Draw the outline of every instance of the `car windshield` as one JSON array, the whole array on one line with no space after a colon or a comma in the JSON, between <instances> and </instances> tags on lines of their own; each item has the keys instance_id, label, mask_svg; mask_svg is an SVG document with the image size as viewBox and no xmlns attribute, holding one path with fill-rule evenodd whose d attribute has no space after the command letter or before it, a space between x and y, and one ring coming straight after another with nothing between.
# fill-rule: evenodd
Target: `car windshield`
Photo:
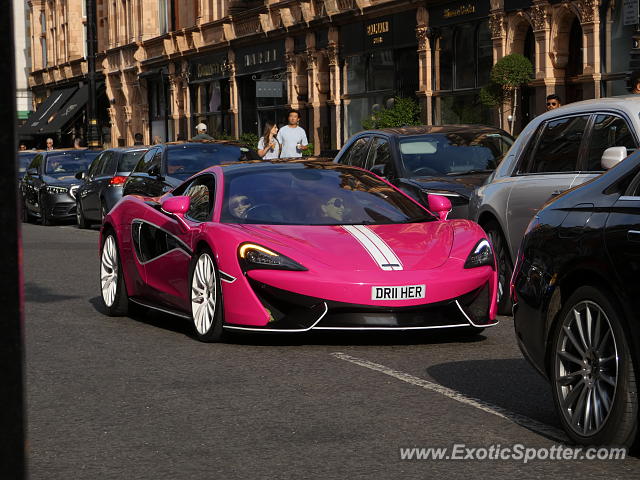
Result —
<instances>
[{"instance_id":1,"label":"car windshield","mask_svg":"<svg viewBox=\"0 0 640 480\"><path fill-rule=\"evenodd\" d=\"M301 163L288 165L267 165L239 170L225 175L224 201L221 218L222 223L278 224L283 225L341 225L345 224L366 225L401 223L415 223L435 220L434 216L413 201L384 182L367 172L339 165Z\"/></svg>"},{"instance_id":2,"label":"car windshield","mask_svg":"<svg viewBox=\"0 0 640 480\"><path fill-rule=\"evenodd\" d=\"M131 172L135 168L142 156L148 151L145 149L142 150L128 151L123 154L120 159L118 165L117 172Z\"/></svg>"},{"instance_id":3,"label":"car windshield","mask_svg":"<svg viewBox=\"0 0 640 480\"><path fill-rule=\"evenodd\" d=\"M38 152L29 152L27 153L19 153L18 156L18 165L19 173L25 173L29 165L37 153Z\"/></svg>"},{"instance_id":4,"label":"car windshield","mask_svg":"<svg viewBox=\"0 0 640 480\"><path fill-rule=\"evenodd\" d=\"M497 167L513 143L512 139L499 133L484 133L480 134L470 133L436 133L432 134L402 138L399 143L399 149L402 162L409 177L434 176L452 176L491 171Z\"/></svg>"},{"instance_id":5,"label":"car windshield","mask_svg":"<svg viewBox=\"0 0 640 480\"><path fill-rule=\"evenodd\" d=\"M79 172L87 169L89 165L100 152L80 152L70 152L48 155L46 159L46 163L45 174L56 177L71 176Z\"/></svg>"},{"instance_id":6,"label":"car windshield","mask_svg":"<svg viewBox=\"0 0 640 480\"><path fill-rule=\"evenodd\" d=\"M168 148L167 155L167 171L168 175L176 175L193 174L211 166L240 161L252 160L256 160L260 159L257 153L247 148L234 145L220 144L210 143L212 144L189 144L172 146Z\"/></svg>"}]
</instances>

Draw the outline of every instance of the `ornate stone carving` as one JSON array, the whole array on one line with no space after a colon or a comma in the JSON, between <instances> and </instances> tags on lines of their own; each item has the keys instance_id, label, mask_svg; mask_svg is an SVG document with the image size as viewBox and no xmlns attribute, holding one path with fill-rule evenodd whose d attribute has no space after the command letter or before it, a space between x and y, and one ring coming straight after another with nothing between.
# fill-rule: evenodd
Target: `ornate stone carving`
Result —
<instances>
[{"instance_id":1,"label":"ornate stone carving","mask_svg":"<svg viewBox=\"0 0 640 480\"><path fill-rule=\"evenodd\" d=\"M498 38L502 37L503 33L504 21L504 14L500 12L492 13L489 18L489 27L491 34L491 38Z\"/></svg>"},{"instance_id":2,"label":"ornate stone carving","mask_svg":"<svg viewBox=\"0 0 640 480\"><path fill-rule=\"evenodd\" d=\"M334 66L334 67L339 65L339 62L338 47L336 42L330 41L327 47L327 56L329 63L330 66Z\"/></svg>"},{"instance_id":3,"label":"ornate stone carving","mask_svg":"<svg viewBox=\"0 0 640 480\"><path fill-rule=\"evenodd\" d=\"M317 60L317 51L314 49L309 49L306 51L307 67L309 69L316 68Z\"/></svg>"},{"instance_id":4,"label":"ornate stone carving","mask_svg":"<svg viewBox=\"0 0 640 480\"><path fill-rule=\"evenodd\" d=\"M285 63L288 71L295 71L296 65L296 57L293 53L289 52L288 52L286 53L285 54Z\"/></svg>"},{"instance_id":5,"label":"ornate stone carving","mask_svg":"<svg viewBox=\"0 0 640 480\"><path fill-rule=\"evenodd\" d=\"M428 42L429 38L428 33L428 27L425 25L421 25L416 28L416 37L418 41L418 50L426 50L428 46Z\"/></svg>"},{"instance_id":6,"label":"ornate stone carving","mask_svg":"<svg viewBox=\"0 0 640 480\"><path fill-rule=\"evenodd\" d=\"M543 4L534 4L530 11L530 15L532 26L534 31L538 31L543 30L547 27L548 14L547 5Z\"/></svg>"},{"instance_id":7,"label":"ornate stone carving","mask_svg":"<svg viewBox=\"0 0 640 480\"><path fill-rule=\"evenodd\" d=\"M593 22L596 17L597 1L595 0L579 0L573 4L577 9L579 14L580 22L584 24Z\"/></svg>"}]
</instances>

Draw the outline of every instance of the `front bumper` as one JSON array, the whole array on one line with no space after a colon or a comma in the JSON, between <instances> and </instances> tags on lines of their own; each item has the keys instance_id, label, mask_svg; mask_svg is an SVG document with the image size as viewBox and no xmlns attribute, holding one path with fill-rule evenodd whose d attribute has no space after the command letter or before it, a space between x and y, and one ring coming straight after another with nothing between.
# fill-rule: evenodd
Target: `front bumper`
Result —
<instances>
[{"instance_id":1,"label":"front bumper","mask_svg":"<svg viewBox=\"0 0 640 480\"><path fill-rule=\"evenodd\" d=\"M491 289L488 282L482 286L459 296L437 303L400 307L387 307L344 303L307 296L280 289L255 280L249 280L250 285L264 308L270 316L268 325L260 326L225 324L225 329L270 332L302 332L312 330L367 330L390 331L417 330L470 327L483 328L496 325L498 322L490 317L491 297Z\"/></svg>"},{"instance_id":2,"label":"front bumper","mask_svg":"<svg viewBox=\"0 0 640 480\"><path fill-rule=\"evenodd\" d=\"M76 204L75 197L68 193L62 193L58 194L46 193L43 199L44 201L40 208L46 209L46 213L49 218L60 219L64 219L75 218L76 212Z\"/></svg>"}]
</instances>

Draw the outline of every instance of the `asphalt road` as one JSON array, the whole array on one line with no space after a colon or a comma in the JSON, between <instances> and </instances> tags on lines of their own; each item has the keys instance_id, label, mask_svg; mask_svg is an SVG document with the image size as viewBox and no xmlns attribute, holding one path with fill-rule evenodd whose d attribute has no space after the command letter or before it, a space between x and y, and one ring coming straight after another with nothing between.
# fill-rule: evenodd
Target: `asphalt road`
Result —
<instances>
[{"instance_id":1,"label":"asphalt road","mask_svg":"<svg viewBox=\"0 0 640 480\"><path fill-rule=\"evenodd\" d=\"M155 313L133 318L111 318L104 315L98 288L97 230L83 231L71 226L23 226L29 469L33 479L255 479L366 479L433 478L437 475L465 478L637 478L640 462L636 457L623 460L518 461L512 460L400 460L401 447L450 447L462 443L468 448L511 447L518 443L529 449L561 444L562 436L547 384L530 368L517 349L510 317L502 319L500 325L474 338L461 338L454 332L390 334L317 333L294 336L233 335L223 344L202 344L195 340L187 321Z\"/></svg>"}]
</instances>

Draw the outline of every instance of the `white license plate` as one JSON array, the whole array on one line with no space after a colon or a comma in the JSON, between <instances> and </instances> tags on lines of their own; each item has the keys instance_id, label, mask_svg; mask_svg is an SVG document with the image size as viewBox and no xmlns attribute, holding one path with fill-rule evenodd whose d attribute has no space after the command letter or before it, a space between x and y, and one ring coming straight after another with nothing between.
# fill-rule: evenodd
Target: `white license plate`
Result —
<instances>
[{"instance_id":1,"label":"white license plate","mask_svg":"<svg viewBox=\"0 0 640 480\"><path fill-rule=\"evenodd\" d=\"M405 286L378 286L372 287L372 300L398 300L421 299L425 299L426 289L426 285L407 285Z\"/></svg>"}]
</instances>

